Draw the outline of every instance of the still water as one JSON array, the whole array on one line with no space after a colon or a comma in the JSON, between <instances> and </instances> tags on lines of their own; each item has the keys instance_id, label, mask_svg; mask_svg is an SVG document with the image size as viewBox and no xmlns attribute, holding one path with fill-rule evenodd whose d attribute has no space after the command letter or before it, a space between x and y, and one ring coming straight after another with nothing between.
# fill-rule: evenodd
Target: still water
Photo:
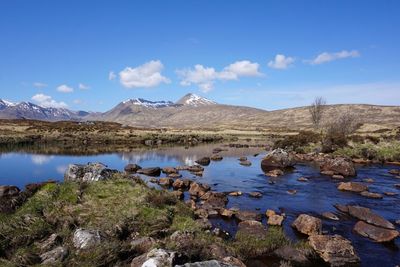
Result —
<instances>
[{"instance_id":1,"label":"still water","mask_svg":"<svg viewBox=\"0 0 400 267\"><path fill-rule=\"evenodd\" d=\"M375 243L352 232L356 220L339 214L332 205L337 203L344 204L357 204L371 209L392 222L400 219L400 196L386 196L382 199L369 199L353 193L337 191L337 182L326 176L321 176L315 166L299 163L294 171L278 178L271 178L264 175L260 167L260 162L266 151L261 148L229 148L219 154L225 158L221 161L213 162L205 168L203 177L196 177L186 172L180 172L187 178L211 185L212 190L225 192L232 191L241 191L245 194L240 197L229 197L228 207L237 207L243 210L256 210L263 214L268 209L272 209L286 213L287 217L284 222L285 232L294 240L304 238L293 231L290 225L299 213L307 213L319 217L322 212L331 211L339 215L341 221L332 221L323 219L323 230L330 234L339 234L351 240L360 258L362 266L394 266L400 263L400 244L399 237L394 243L384 244ZM35 154L18 152L12 152L0 154L0 185L15 185L23 189L24 184L52 179L62 181L64 172L70 163L102 162L111 168L121 170L127 163L136 163L143 167L165 167L170 166L193 165L195 160L204 156L212 155L212 149L219 146L214 144L186 149L182 147L159 148L152 150L135 150L130 152L80 156ZM357 168L358 174L352 181L361 181L366 178L373 178L376 182L369 184L370 192L400 192L394 185L400 181L387 173L393 166L371 165ZM237 222L215 219L213 225L228 230L232 235L236 230ZM242 156L247 156L253 165L248 167L240 165L238 159ZM263 197L259 199L250 198L246 193L257 191L262 193ZM296 180L300 177L307 177L309 182L300 182ZM290 189L298 190L296 195L291 195L286 192Z\"/></svg>"}]
</instances>

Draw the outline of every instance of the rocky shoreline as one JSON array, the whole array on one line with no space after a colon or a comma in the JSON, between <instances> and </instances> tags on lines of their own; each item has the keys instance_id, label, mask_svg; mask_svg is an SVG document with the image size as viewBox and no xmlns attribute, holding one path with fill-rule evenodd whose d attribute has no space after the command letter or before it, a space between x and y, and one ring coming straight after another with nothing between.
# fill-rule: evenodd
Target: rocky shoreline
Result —
<instances>
[{"instance_id":1,"label":"rocky shoreline","mask_svg":"<svg viewBox=\"0 0 400 267\"><path fill-rule=\"evenodd\" d=\"M215 148L212 155L199 159L196 165L186 166L142 168L135 164L128 164L123 172L109 169L101 163L82 165L70 165L65 174L64 183L58 184L52 181L27 185L24 192L13 186L0 186L0 207L3 215L0 229L1 263L30 265L35 264L70 264L84 262L93 265L105 260L106 265L123 266L147 266L150 262L156 266L246 266L252 259L271 257L280 259L279 265L319 265L323 263L333 266L357 265L360 261L356 251L349 240L337 234L330 235L322 231L322 219L339 220L341 214L355 218L354 232L375 242L392 242L400 235L394 224L367 208L356 205L334 205L339 213L325 212L320 218L309 214L299 214L291 225L298 233L308 237L308 242L292 243L281 228L286 218L284 213L270 210L260 213L256 211L227 208L228 197L239 197L243 195L242 191L222 192L213 191L211 186L192 179L182 178L182 170L201 178L205 168L214 160L223 160L219 153L227 148ZM260 164L266 175L275 177L291 171L297 162L311 162L318 165L322 174L330 176L335 181L356 175L355 163L347 158L320 154L297 154L277 149L265 155ZM370 198L383 197L369 191L367 184L351 182L340 182L337 190L344 190ZM232 237L222 229L213 227L209 220L216 217L238 221L237 233ZM151 183L159 185L162 190L155 190L144 184L143 175ZM262 193L256 191L247 193L250 198L262 198ZM123 249L122 255L114 250L104 251L110 245ZM248 159L242 156L237 163L246 168ZM400 170L394 168L388 175L399 176ZM22 229L28 229L27 233L21 233ZM261 222L266 217L266 226ZM307 182L306 177L298 181Z\"/></svg>"}]
</instances>

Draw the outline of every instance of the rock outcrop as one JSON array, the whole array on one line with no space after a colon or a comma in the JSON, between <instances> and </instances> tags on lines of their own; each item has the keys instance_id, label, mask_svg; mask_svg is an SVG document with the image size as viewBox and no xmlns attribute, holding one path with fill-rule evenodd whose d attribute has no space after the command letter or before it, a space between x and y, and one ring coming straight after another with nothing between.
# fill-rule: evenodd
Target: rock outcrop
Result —
<instances>
[{"instance_id":1,"label":"rock outcrop","mask_svg":"<svg viewBox=\"0 0 400 267\"><path fill-rule=\"evenodd\" d=\"M110 179L113 175L119 171L107 168L107 166L101 163L88 163L87 165L75 164L70 164L67 170L64 175L64 179L65 181L88 182L92 182L102 180Z\"/></svg>"}]
</instances>

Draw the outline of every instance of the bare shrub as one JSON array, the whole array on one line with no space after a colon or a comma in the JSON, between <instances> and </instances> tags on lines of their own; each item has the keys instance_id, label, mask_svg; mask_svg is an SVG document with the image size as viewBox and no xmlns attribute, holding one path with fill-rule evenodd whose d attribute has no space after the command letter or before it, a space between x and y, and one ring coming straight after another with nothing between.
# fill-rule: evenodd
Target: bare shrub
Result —
<instances>
[{"instance_id":1,"label":"bare shrub","mask_svg":"<svg viewBox=\"0 0 400 267\"><path fill-rule=\"evenodd\" d=\"M348 140L348 136L353 133L358 129L359 125L358 121L354 113L353 114L349 109L341 114L339 114L336 118L331 120L330 122L326 124L325 129L325 135L323 139L323 149L322 147L323 152L330 152L334 151L338 148L346 146Z\"/></svg>"},{"instance_id":2,"label":"bare shrub","mask_svg":"<svg viewBox=\"0 0 400 267\"><path fill-rule=\"evenodd\" d=\"M322 97L316 97L312 104L308 107L309 112L311 116L311 120L313 125L315 129L319 129L323 115L326 105L326 100Z\"/></svg>"}]
</instances>

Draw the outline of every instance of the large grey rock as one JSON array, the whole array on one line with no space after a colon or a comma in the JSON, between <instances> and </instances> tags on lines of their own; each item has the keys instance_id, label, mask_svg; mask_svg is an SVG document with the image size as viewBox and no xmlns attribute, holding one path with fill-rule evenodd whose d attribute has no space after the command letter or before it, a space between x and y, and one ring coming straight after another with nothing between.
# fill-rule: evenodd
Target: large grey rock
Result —
<instances>
[{"instance_id":1,"label":"large grey rock","mask_svg":"<svg viewBox=\"0 0 400 267\"><path fill-rule=\"evenodd\" d=\"M0 198L7 197L12 197L17 196L20 192L19 188L15 186L3 185L4 186L0 186Z\"/></svg>"},{"instance_id":2,"label":"large grey rock","mask_svg":"<svg viewBox=\"0 0 400 267\"><path fill-rule=\"evenodd\" d=\"M46 265L47 264L54 264L58 262L62 262L68 255L68 249L64 247L60 246L59 246L50 251L47 252L40 255L41 261L42 259L42 264Z\"/></svg>"},{"instance_id":3,"label":"large grey rock","mask_svg":"<svg viewBox=\"0 0 400 267\"><path fill-rule=\"evenodd\" d=\"M360 260L355 251L350 241L346 239L339 235L313 235L309 237L309 243L311 247L315 250L324 261L328 263L332 266L346 266L360 262Z\"/></svg>"},{"instance_id":4,"label":"large grey rock","mask_svg":"<svg viewBox=\"0 0 400 267\"><path fill-rule=\"evenodd\" d=\"M174 261L176 257L176 253L174 252L170 252L163 249L154 249L152 250L146 254L140 256L133 259L131 263L131 267L170 267L174 266Z\"/></svg>"},{"instance_id":5,"label":"large grey rock","mask_svg":"<svg viewBox=\"0 0 400 267\"><path fill-rule=\"evenodd\" d=\"M70 164L64 176L64 181L90 182L109 179L113 176L112 175L118 172L117 170L111 170L105 165L101 163L88 163L87 165L75 164Z\"/></svg>"},{"instance_id":6,"label":"large grey rock","mask_svg":"<svg viewBox=\"0 0 400 267\"><path fill-rule=\"evenodd\" d=\"M209 261L198 262L192 263L187 263L183 265L177 265L174 267L240 267L236 265L233 265L225 263L215 260L211 260Z\"/></svg>"},{"instance_id":7,"label":"large grey rock","mask_svg":"<svg viewBox=\"0 0 400 267\"><path fill-rule=\"evenodd\" d=\"M74 233L73 240L73 244L75 248L80 249L86 249L91 248L101 243L101 238L100 234L98 230L93 230L77 229Z\"/></svg>"},{"instance_id":8,"label":"large grey rock","mask_svg":"<svg viewBox=\"0 0 400 267\"><path fill-rule=\"evenodd\" d=\"M267 172L276 169L282 169L289 168L294 166L295 162L294 158L286 151L282 149L276 149L267 154L261 162L261 167L264 172Z\"/></svg>"}]
</instances>

